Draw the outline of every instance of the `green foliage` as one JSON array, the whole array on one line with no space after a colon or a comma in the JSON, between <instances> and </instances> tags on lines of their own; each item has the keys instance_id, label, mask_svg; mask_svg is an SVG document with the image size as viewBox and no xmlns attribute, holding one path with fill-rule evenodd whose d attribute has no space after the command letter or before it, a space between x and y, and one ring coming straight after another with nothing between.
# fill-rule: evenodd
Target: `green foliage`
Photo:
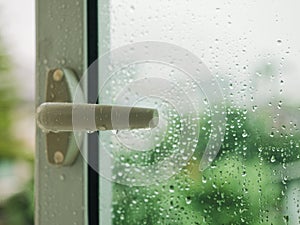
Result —
<instances>
[{"instance_id":1,"label":"green foliage","mask_svg":"<svg viewBox=\"0 0 300 225\"><path fill-rule=\"evenodd\" d=\"M119 225L148 224L170 224L174 225L197 224L267 224L280 225L284 223L284 219L282 207L284 186L275 179L274 167L292 159L297 153L293 147L297 145L299 138L295 136L291 137L282 136L274 137L265 132L264 123L258 118L251 118L246 110L240 110L233 107L228 107L227 121L225 137L221 150L211 167L202 172L199 171L200 156L203 152L209 136L210 128L209 119L202 122L206 132L201 134L199 144L196 150L195 155L186 168L166 182L146 187L129 187L118 184L114 184L113 193L114 224ZM291 156L277 154L277 162L269 160L274 151L273 146L281 150L281 147L289 147ZM294 144L286 146L292 140Z\"/></svg>"},{"instance_id":2,"label":"green foliage","mask_svg":"<svg viewBox=\"0 0 300 225\"><path fill-rule=\"evenodd\" d=\"M0 158L11 159L17 159L15 158L32 160L32 158L23 151L23 147L21 142L17 140L13 137L11 128L13 124L13 113L14 109L17 105L18 102L16 92L16 88L14 85L14 80L10 72L10 63L7 56L4 53L4 48L0 45Z\"/></svg>"},{"instance_id":3,"label":"green foliage","mask_svg":"<svg viewBox=\"0 0 300 225\"><path fill-rule=\"evenodd\" d=\"M3 53L5 52L0 42L0 160L7 160L11 161L18 160L26 160L33 164L33 156L27 154L24 150L24 144L19 141L13 136L12 132L14 109L17 106L18 100L16 93L16 88L14 85L14 80L10 72L10 68L11 66L7 56ZM15 225L29 225L33 224L33 181L31 181L25 189L19 193L11 197L4 202L1 202L0 209L1 219L4 219L4 224Z\"/></svg>"},{"instance_id":4,"label":"green foliage","mask_svg":"<svg viewBox=\"0 0 300 225\"><path fill-rule=\"evenodd\" d=\"M15 195L8 199L7 203L4 206L4 213L5 217L4 218L8 225L33 225L34 223L33 219L34 217L33 212L34 214L33 193L33 180L31 180L24 189L23 191Z\"/></svg>"}]
</instances>

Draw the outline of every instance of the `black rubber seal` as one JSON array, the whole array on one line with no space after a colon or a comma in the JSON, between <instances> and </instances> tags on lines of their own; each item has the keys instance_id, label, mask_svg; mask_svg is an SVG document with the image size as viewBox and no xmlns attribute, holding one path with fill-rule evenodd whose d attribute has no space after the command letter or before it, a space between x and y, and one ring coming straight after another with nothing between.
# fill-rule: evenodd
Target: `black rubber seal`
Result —
<instances>
[{"instance_id":1,"label":"black rubber seal","mask_svg":"<svg viewBox=\"0 0 300 225\"><path fill-rule=\"evenodd\" d=\"M88 169L88 225L99 225L99 174L97 173L99 165L99 152L98 154L99 142L98 133L88 134L88 160L89 164ZM98 59L99 52L98 51L98 0L87 0L87 54L88 66L90 66L94 61ZM98 93L98 67L95 73L95 70L91 73L88 74L88 102L93 104L98 103L97 99ZM93 168L89 166L93 164Z\"/></svg>"}]
</instances>

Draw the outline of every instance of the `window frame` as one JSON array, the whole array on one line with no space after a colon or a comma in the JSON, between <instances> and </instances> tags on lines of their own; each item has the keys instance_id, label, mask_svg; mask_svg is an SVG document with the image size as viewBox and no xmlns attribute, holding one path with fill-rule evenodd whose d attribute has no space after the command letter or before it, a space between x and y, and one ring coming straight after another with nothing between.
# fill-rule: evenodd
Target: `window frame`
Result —
<instances>
[{"instance_id":1,"label":"window frame","mask_svg":"<svg viewBox=\"0 0 300 225\"><path fill-rule=\"evenodd\" d=\"M40 0L36 0L36 27L37 31L36 36L36 108L45 100L45 88L46 76L50 69L64 67L73 69L77 75L81 76L86 66L87 51L86 44L86 0L73 1L67 0L50 0L44 1ZM50 165L47 160L45 152L46 141L44 133L37 126L36 131L36 150L35 173L35 223L40 225L55 224L87 224L88 220L87 211L87 166L82 157L78 157L73 165L65 167L58 167Z\"/></svg>"}]
</instances>

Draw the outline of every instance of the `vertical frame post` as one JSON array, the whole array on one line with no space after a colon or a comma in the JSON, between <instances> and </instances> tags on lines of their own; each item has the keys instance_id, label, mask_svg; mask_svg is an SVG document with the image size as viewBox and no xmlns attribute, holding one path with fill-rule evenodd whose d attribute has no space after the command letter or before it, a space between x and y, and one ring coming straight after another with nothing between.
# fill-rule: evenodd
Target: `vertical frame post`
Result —
<instances>
[{"instance_id":1,"label":"vertical frame post","mask_svg":"<svg viewBox=\"0 0 300 225\"><path fill-rule=\"evenodd\" d=\"M78 76L82 74L85 68L86 49L85 44L85 0L36 0L36 26L37 30L36 43L37 50L36 61L36 108L45 100L45 84L47 72L51 69L61 67L73 68ZM59 224L87 224L86 205L86 175L86 165L80 155L72 166L59 168L49 165L47 161L45 149L45 136L39 128L36 128L36 145L35 200L35 223L39 225Z\"/></svg>"}]
</instances>

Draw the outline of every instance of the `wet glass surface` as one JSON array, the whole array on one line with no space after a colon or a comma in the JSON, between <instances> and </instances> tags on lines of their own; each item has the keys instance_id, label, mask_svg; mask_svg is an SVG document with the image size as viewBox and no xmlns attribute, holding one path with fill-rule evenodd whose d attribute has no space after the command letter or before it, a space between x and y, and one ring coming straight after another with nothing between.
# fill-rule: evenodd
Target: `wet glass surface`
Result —
<instances>
[{"instance_id":1,"label":"wet glass surface","mask_svg":"<svg viewBox=\"0 0 300 225\"><path fill-rule=\"evenodd\" d=\"M111 55L112 64L106 64L108 73L100 75L100 103L156 108L159 113L159 124L155 129L108 131L100 132L100 161L102 182L100 186L100 221L104 224L128 224L132 225L153 224L300 224L299 213L300 190L299 173L300 162L299 103L298 87L300 83L300 66L297 61L300 57L300 33L297 27L299 3L295 1L286 2L272 1L222 1L133 1L113 0L107 5L102 5L109 22L100 26L110 34L102 38L101 48L115 49ZM194 65L196 69L191 74L187 69Z\"/></svg>"}]
</instances>

